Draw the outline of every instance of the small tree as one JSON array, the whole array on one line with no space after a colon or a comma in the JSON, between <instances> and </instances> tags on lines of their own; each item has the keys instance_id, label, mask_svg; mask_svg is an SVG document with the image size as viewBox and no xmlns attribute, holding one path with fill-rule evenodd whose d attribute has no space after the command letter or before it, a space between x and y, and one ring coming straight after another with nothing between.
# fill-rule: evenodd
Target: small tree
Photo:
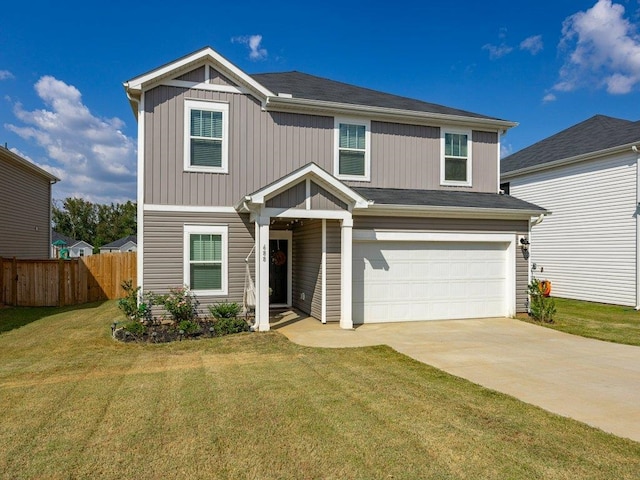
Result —
<instances>
[{"instance_id":1,"label":"small tree","mask_svg":"<svg viewBox=\"0 0 640 480\"><path fill-rule=\"evenodd\" d=\"M555 301L550 297L544 295L541 286L541 282L534 278L528 286L529 304L529 313L534 319L542 322L553 323L553 317L556 312Z\"/></svg>"}]
</instances>

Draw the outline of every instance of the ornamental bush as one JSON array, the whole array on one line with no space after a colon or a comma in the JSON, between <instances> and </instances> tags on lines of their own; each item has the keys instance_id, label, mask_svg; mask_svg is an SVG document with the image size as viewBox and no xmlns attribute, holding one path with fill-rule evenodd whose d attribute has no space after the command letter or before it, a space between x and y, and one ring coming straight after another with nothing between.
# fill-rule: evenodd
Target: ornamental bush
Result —
<instances>
[{"instance_id":1,"label":"ornamental bush","mask_svg":"<svg viewBox=\"0 0 640 480\"><path fill-rule=\"evenodd\" d=\"M553 317L556 313L555 301L550 297L544 295L541 286L541 282L534 278L528 286L529 302L529 314L536 320L548 323L553 323Z\"/></svg>"},{"instance_id":2,"label":"ornamental bush","mask_svg":"<svg viewBox=\"0 0 640 480\"><path fill-rule=\"evenodd\" d=\"M208 307L211 314L214 318L233 318L238 316L240 312L241 308L237 303L217 303Z\"/></svg>"},{"instance_id":3,"label":"ornamental bush","mask_svg":"<svg viewBox=\"0 0 640 480\"><path fill-rule=\"evenodd\" d=\"M143 295L139 302L138 299L140 292L140 286L134 289L132 280L127 280L122 282L121 287L125 292L125 297L118 300L118 306L130 320L150 323L152 319L152 306L155 296L149 292Z\"/></svg>"},{"instance_id":4,"label":"ornamental bush","mask_svg":"<svg viewBox=\"0 0 640 480\"><path fill-rule=\"evenodd\" d=\"M249 326L246 321L242 318L238 317L224 318L219 318L215 320L214 325L214 331L216 336L220 336L244 332L249 331Z\"/></svg>"},{"instance_id":5,"label":"ornamental bush","mask_svg":"<svg viewBox=\"0 0 640 480\"><path fill-rule=\"evenodd\" d=\"M166 312L170 314L173 320L177 323L179 323L185 320L195 320L198 316L198 309L199 302L193 293L186 287L172 288L168 294L157 296L157 300L164 308Z\"/></svg>"}]
</instances>

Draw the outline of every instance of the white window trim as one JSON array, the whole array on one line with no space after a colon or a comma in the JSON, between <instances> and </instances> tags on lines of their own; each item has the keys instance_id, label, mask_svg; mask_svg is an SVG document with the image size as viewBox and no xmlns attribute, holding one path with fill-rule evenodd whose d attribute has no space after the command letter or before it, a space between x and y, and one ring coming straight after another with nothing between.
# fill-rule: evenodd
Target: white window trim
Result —
<instances>
[{"instance_id":1,"label":"white window trim","mask_svg":"<svg viewBox=\"0 0 640 480\"><path fill-rule=\"evenodd\" d=\"M366 119L362 119L342 117L334 117L334 176L340 180L359 181L370 181L371 163L371 121ZM340 124L345 124L365 126L365 171L363 176L351 175L341 175L339 172L339 154L340 148L339 144L340 138L340 134L339 130Z\"/></svg>"},{"instance_id":2,"label":"white window trim","mask_svg":"<svg viewBox=\"0 0 640 480\"><path fill-rule=\"evenodd\" d=\"M220 173L228 173L229 124L229 104L217 102L185 99L184 104L184 171ZM190 113L192 109L218 112L222 112L223 116L222 121L222 162L221 167L215 167L195 166L191 165L191 148Z\"/></svg>"},{"instance_id":3,"label":"white window trim","mask_svg":"<svg viewBox=\"0 0 640 480\"><path fill-rule=\"evenodd\" d=\"M444 186L472 186L472 180L473 176L472 167L473 163L472 158L473 145L472 138L472 131L468 130L444 127L445 128L441 128L440 149L440 184ZM467 135L467 181L454 181L445 179L445 136L447 133L454 134L462 134Z\"/></svg>"},{"instance_id":4,"label":"white window trim","mask_svg":"<svg viewBox=\"0 0 640 480\"><path fill-rule=\"evenodd\" d=\"M184 284L190 287L190 263L190 234L213 234L222 236L222 272L221 270L222 284L220 290L192 290L196 295L215 296L228 296L228 226L198 225L184 225L183 260L183 276Z\"/></svg>"}]
</instances>

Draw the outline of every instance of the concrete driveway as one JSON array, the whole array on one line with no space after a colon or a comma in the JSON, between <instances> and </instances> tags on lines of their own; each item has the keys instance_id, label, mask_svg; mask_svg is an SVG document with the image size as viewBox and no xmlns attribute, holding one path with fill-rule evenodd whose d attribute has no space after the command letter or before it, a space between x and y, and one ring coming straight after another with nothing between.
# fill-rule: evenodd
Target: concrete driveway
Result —
<instances>
[{"instance_id":1,"label":"concrete driveway","mask_svg":"<svg viewBox=\"0 0 640 480\"><path fill-rule=\"evenodd\" d=\"M337 348L385 344L410 357L481 385L505 393L554 413L578 420L608 432L640 442L640 347L622 345L588 339L505 318L377 324L363 325L353 330L341 330L337 324L323 324L312 318L299 317L291 312L288 319L285 315L281 324L272 326L294 342L305 346Z\"/></svg>"}]
</instances>

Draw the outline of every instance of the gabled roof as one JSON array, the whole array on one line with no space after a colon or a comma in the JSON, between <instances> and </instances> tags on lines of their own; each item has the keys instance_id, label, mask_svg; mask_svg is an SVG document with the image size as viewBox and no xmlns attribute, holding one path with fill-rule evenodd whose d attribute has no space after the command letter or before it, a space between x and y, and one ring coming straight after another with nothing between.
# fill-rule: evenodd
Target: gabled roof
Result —
<instances>
[{"instance_id":1,"label":"gabled roof","mask_svg":"<svg viewBox=\"0 0 640 480\"><path fill-rule=\"evenodd\" d=\"M522 216L530 216L548 213L545 209L533 204L508 195L489 193L481 193L451 190L429 190L359 187L353 189L374 203L370 207L373 213L377 207L424 207L428 209L452 211L457 209L461 211L483 211L497 213L522 214Z\"/></svg>"},{"instance_id":2,"label":"gabled roof","mask_svg":"<svg viewBox=\"0 0 640 480\"><path fill-rule=\"evenodd\" d=\"M363 115L372 118L380 118L391 121L430 122L436 121L452 125L481 126L486 128L503 130L516 126L517 123L462 110L369 89L298 72L268 73L248 75L209 47L201 49L125 82L124 85L136 118L138 113L138 102L142 92L164 82L172 85L176 83L173 79L203 65L210 65L241 87L237 91L243 93L250 93L261 102L264 109L272 111L306 111L311 110L316 113L332 115ZM197 85L192 81L194 88L219 89L224 87L205 82ZM189 86L187 82L180 82L180 86Z\"/></svg>"},{"instance_id":3,"label":"gabled roof","mask_svg":"<svg viewBox=\"0 0 640 480\"><path fill-rule=\"evenodd\" d=\"M131 242L137 245L137 236L135 235L130 235L116 240L107 244L103 245L100 247L101 249L106 248L119 248L123 246L129 242Z\"/></svg>"},{"instance_id":4,"label":"gabled roof","mask_svg":"<svg viewBox=\"0 0 640 480\"><path fill-rule=\"evenodd\" d=\"M522 170L531 171L552 165L559 162L577 157L577 160L618 147L623 147L640 142L640 121L635 122L601 115L597 115L536 143L503 159L501 163L501 175L511 175Z\"/></svg>"},{"instance_id":5,"label":"gabled roof","mask_svg":"<svg viewBox=\"0 0 640 480\"><path fill-rule=\"evenodd\" d=\"M53 230L52 231L51 242L57 246L63 241L66 247L70 248L78 244L83 243L91 247L94 247L87 242L81 240L77 240L62 234Z\"/></svg>"},{"instance_id":6,"label":"gabled roof","mask_svg":"<svg viewBox=\"0 0 640 480\"><path fill-rule=\"evenodd\" d=\"M283 94L290 94L294 98L300 98L312 100L370 106L413 111L497 120L499 119L475 113L374 90L353 85L296 71L292 72L251 74L253 78L273 92Z\"/></svg>"},{"instance_id":7,"label":"gabled roof","mask_svg":"<svg viewBox=\"0 0 640 480\"><path fill-rule=\"evenodd\" d=\"M32 163L8 149L0 146L0 158L4 161L10 161L28 169L34 173L48 179L51 183L55 183L61 180L60 179L34 164Z\"/></svg>"}]
</instances>

